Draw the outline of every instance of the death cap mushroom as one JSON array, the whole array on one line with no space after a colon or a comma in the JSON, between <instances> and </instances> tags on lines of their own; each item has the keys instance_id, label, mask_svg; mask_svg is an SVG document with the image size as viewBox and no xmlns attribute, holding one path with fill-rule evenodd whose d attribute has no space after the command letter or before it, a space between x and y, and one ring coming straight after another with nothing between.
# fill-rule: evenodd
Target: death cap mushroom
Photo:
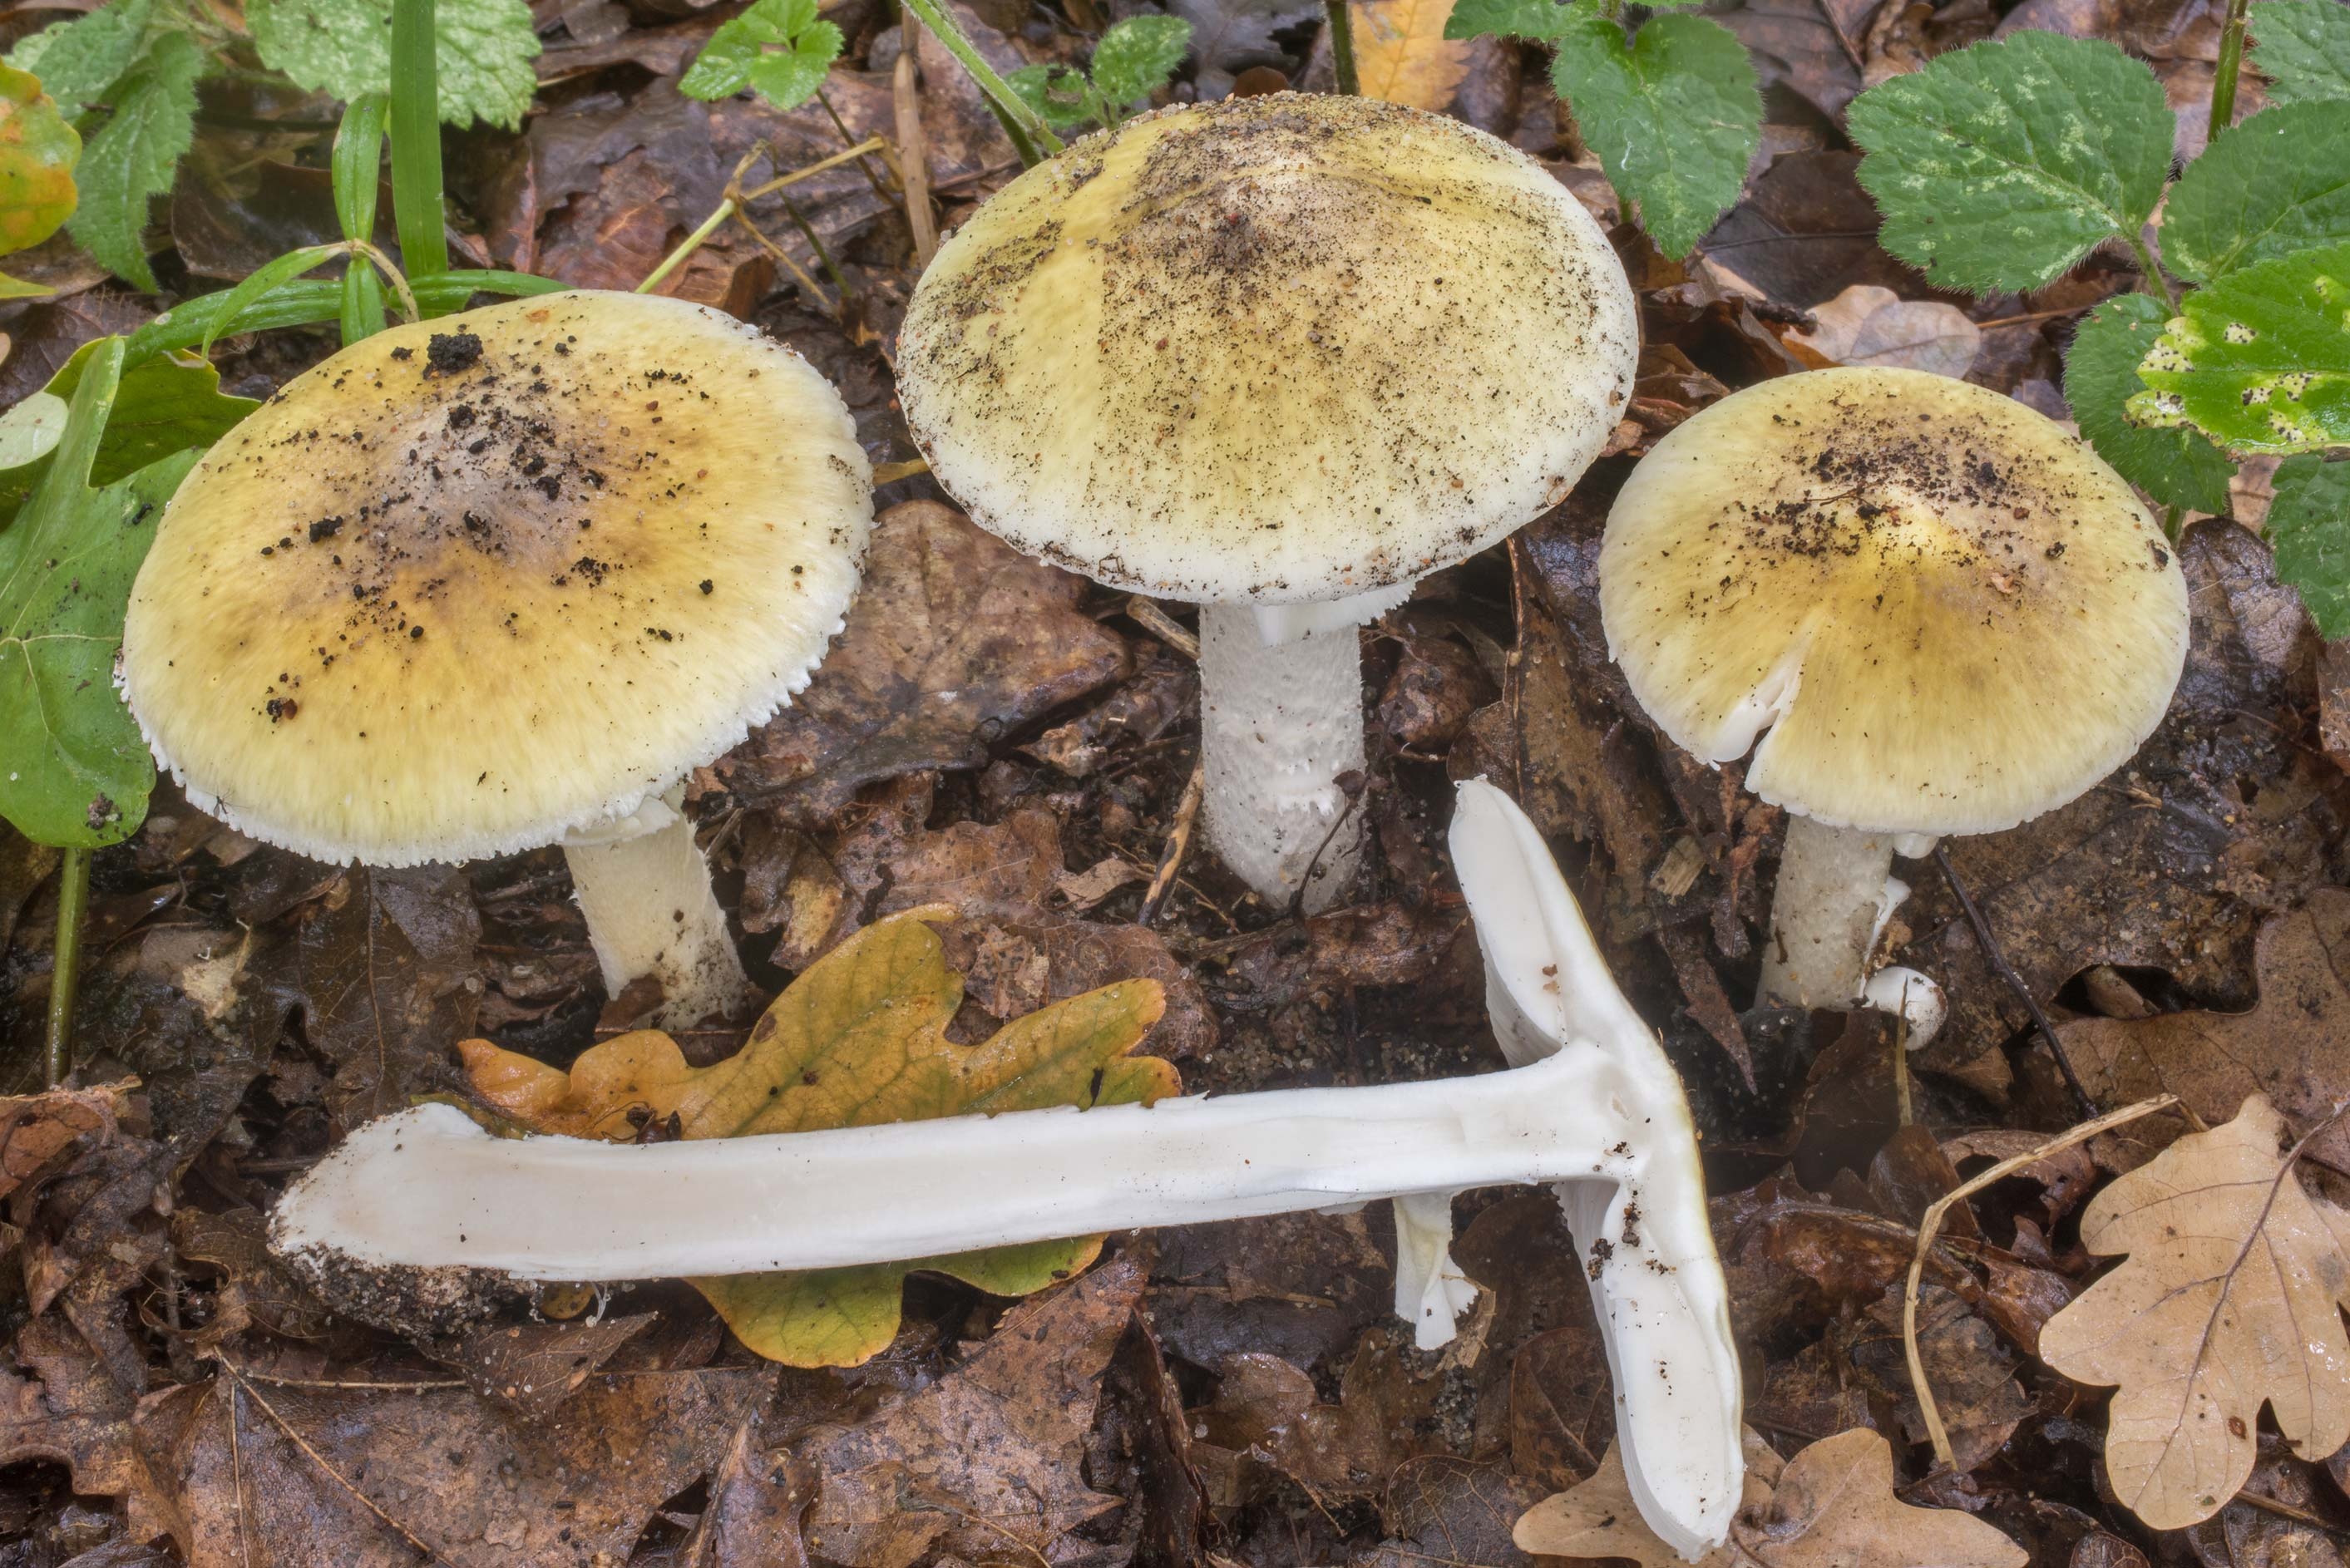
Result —
<instances>
[{"instance_id":1,"label":"death cap mushroom","mask_svg":"<svg viewBox=\"0 0 2350 1568\"><path fill-rule=\"evenodd\" d=\"M900 339L900 391L910 427L941 483L983 525L1023 550L1115 587L1206 604L1202 628L1209 826L1224 857L1268 896L1283 896L1336 823L1334 776L1363 762L1354 626L1406 598L1417 578L1481 550L1558 502L1601 449L1629 394L1638 337L1632 291L1602 231L1544 166L1494 138L1443 117L1362 98L1276 94L1165 109L1083 141L1013 182L947 242L915 291Z\"/></svg>"},{"instance_id":2,"label":"death cap mushroom","mask_svg":"<svg viewBox=\"0 0 2350 1568\"><path fill-rule=\"evenodd\" d=\"M1699 413L1659 441L1618 493L1600 555L1600 600L1608 643L1643 708L1681 747L1715 764L1747 753L1747 786L1799 816L1806 839L1830 830L1883 840L1852 863L1883 865L1895 840L2004 830L2075 798L2126 761L2161 720L2183 665L2189 628L2185 578L2159 526L2121 476L2054 421L1992 390L1921 371L1851 368L1793 375L1751 387ZM1833 995L1801 986L1783 999L1823 1007L1849 1001L1863 976L1837 964ZM1792 829L1781 894L1814 867ZM1866 869L1825 878L1879 903ZM1874 930L1855 916L1863 957Z\"/></svg>"},{"instance_id":3,"label":"death cap mushroom","mask_svg":"<svg viewBox=\"0 0 2350 1568\"><path fill-rule=\"evenodd\" d=\"M660 797L692 768L715 759L806 684L853 598L870 521L869 469L839 395L795 353L714 310L662 297L587 292L525 299L370 336L290 382L204 457L170 504L131 594L123 639L123 689L153 749L198 805L256 836L322 860L390 866L492 856L564 841L615 841L678 820ZM681 921L708 903L706 876L671 909L659 888L646 894Z\"/></svg>"}]
</instances>

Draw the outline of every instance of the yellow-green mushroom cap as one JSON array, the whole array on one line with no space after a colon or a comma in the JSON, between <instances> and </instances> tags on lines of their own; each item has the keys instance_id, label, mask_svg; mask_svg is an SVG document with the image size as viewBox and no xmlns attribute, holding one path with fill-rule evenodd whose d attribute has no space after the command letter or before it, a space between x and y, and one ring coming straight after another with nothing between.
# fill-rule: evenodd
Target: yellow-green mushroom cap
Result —
<instances>
[{"instance_id":1,"label":"yellow-green mushroom cap","mask_svg":"<svg viewBox=\"0 0 2350 1568\"><path fill-rule=\"evenodd\" d=\"M1618 493L1600 555L1600 598L1607 640L1642 707L1678 745L1717 764L1753 750L1745 782L1762 797L1827 826L1936 836L2002 830L2074 799L2126 761L2162 719L2181 670L2189 636L2187 587L2174 551L2127 483L2082 442L2034 410L1986 389L1921 371L1850 368L1794 375L1752 386L1697 414L1658 443Z\"/></svg>"},{"instance_id":2,"label":"yellow-green mushroom cap","mask_svg":"<svg viewBox=\"0 0 2350 1568\"><path fill-rule=\"evenodd\" d=\"M132 590L124 630L122 687L153 750L198 805L256 836L320 859L390 866L511 853L621 818L734 744L806 684L854 597L871 518L869 468L839 394L795 353L720 313L671 299L587 291L517 301L370 336L289 382L204 456L169 505Z\"/></svg>"},{"instance_id":3,"label":"yellow-green mushroom cap","mask_svg":"<svg viewBox=\"0 0 2350 1568\"><path fill-rule=\"evenodd\" d=\"M1149 113L1077 144L1007 185L944 244L915 290L899 337L899 388L909 422L941 483L982 524L1020 548L1117 587L1204 602L1307 603L1407 584L1492 543L1557 503L1601 449L1629 394L1638 340L1633 294L1599 226L1541 165L1505 143L1450 119L1362 98L1274 94Z\"/></svg>"}]
</instances>

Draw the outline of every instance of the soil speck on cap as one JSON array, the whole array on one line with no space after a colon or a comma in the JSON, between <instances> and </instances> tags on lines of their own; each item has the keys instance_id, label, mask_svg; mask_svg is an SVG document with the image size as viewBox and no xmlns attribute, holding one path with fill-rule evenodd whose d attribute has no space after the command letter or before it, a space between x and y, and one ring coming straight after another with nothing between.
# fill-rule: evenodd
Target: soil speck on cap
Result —
<instances>
[{"instance_id":1,"label":"soil speck on cap","mask_svg":"<svg viewBox=\"0 0 2350 1568\"><path fill-rule=\"evenodd\" d=\"M427 348L428 374L451 375L471 369L479 361L484 350L483 340L473 332L462 330L454 333L432 335Z\"/></svg>"}]
</instances>

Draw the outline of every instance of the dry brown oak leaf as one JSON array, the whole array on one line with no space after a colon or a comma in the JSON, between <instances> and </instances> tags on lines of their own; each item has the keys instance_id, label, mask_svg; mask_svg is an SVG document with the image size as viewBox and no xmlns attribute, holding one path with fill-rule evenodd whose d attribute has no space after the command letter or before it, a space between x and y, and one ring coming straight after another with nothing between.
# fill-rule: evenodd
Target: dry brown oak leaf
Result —
<instances>
[{"instance_id":1,"label":"dry brown oak leaf","mask_svg":"<svg viewBox=\"0 0 2350 1568\"><path fill-rule=\"evenodd\" d=\"M1121 980L1014 1020L981 1044L957 1045L945 1033L963 1001L963 979L950 969L933 924L956 919L953 908L931 904L891 917L854 934L803 972L762 1017L741 1053L708 1067L691 1066L671 1036L650 1030L624 1034L582 1053L567 1074L478 1039L459 1046L475 1091L501 1113L536 1132L628 1141L648 1127L691 1138L755 1136L1079 1105L1149 1102L1180 1090L1175 1068L1161 1059L1129 1054L1165 1010L1164 990L1154 980ZM1100 1237L1042 1242L863 1267L691 1280L748 1347L769 1358L801 1366L857 1365L885 1348L898 1333L904 1275L915 1269L947 1273L997 1295L1022 1296L1085 1270L1098 1256Z\"/></svg>"},{"instance_id":2,"label":"dry brown oak leaf","mask_svg":"<svg viewBox=\"0 0 2350 1568\"><path fill-rule=\"evenodd\" d=\"M1998 1530L1960 1511L1911 1507L1894 1496L1896 1475L1891 1448L1880 1434L1857 1428L1814 1442L1783 1463L1751 1428L1746 1432L1746 1494L1725 1542L1700 1560L1695 1568L1849 1568L1853 1564L1902 1563L1908 1568L2025 1568L2030 1554ZM1520 1519L1513 1536L1520 1549L1541 1555L1629 1559L1644 1568L1682 1568L1683 1559L1646 1528L1629 1491L1618 1447L1611 1443L1596 1473L1577 1486L1539 1503Z\"/></svg>"},{"instance_id":3,"label":"dry brown oak leaf","mask_svg":"<svg viewBox=\"0 0 2350 1568\"><path fill-rule=\"evenodd\" d=\"M2182 1012L2137 1020L2083 1019L2059 1030L2067 1055L2099 1104L2118 1104L2168 1092L2207 1124L2224 1121L2249 1094L2264 1094L2299 1134L2325 1122L2350 1085L2350 890L2315 890L2301 909L2266 922L2254 949L2259 1004L2248 1012ZM2321 1132L2307 1147L2307 1157L2338 1168L2350 1168L2350 1119Z\"/></svg>"},{"instance_id":4,"label":"dry brown oak leaf","mask_svg":"<svg viewBox=\"0 0 2350 1568\"><path fill-rule=\"evenodd\" d=\"M2080 1235L2089 1251L2127 1260L2047 1324L2039 1339L2042 1359L2064 1376L2086 1384L2119 1386L2109 1412L2105 1460L2115 1496L2151 1527L2184 1529L2216 1513L2244 1484L2257 1459L2257 1417L2265 1400L2283 1435L2304 1459L2323 1459L2350 1440L2350 1351L2339 1309L2350 1302L2350 1213L2307 1193L2293 1174L2290 1129L2266 1098L2252 1096L2231 1123L2178 1140L2153 1160L2107 1187L2085 1210Z\"/></svg>"}]
</instances>

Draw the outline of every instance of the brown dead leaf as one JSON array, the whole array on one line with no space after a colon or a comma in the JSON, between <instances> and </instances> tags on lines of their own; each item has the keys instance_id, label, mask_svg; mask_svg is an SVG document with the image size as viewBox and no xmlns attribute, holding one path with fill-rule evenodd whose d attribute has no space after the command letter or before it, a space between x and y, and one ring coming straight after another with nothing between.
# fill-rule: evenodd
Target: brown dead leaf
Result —
<instances>
[{"instance_id":1,"label":"brown dead leaf","mask_svg":"<svg viewBox=\"0 0 2350 1568\"><path fill-rule=\"evenodd\" d=\"M547 1418L632 1338L653 1324L658 1314L649 1313L588 1322L539 1322L482 1325L421 1347L429 1357L460 1374L481 1396L534 1418Z\"/></svg>"},{"instance_id":2,"label":"brown dead leaf","mask_svg":"<svg viewBox=\"0 0 2350 1568\"><path fill-rule=\"evenodd\" d=\"M1998 1341L1990 1324L1948 1289L1929 1284L1922 1289L1918 1323L1918 1347L1952 1447L1958 1471L1971 1471L1993 1459L2035 1407L2014 1376L2014 1358ZM1870 1307L1849 1346L1850 1364L1865 1377L1876 1400L1914 1444L1925 1442L1928 1435L1905 1357L1902 1333L1902 1291L1896 1285Z\"/></svg>"},{"instance_id":3,"label":"brown dead leaf","mask_svg":"<svg viewBox=\"0 0 2350 1568\"><path fill-rule=\"evenodd\" d=\"M1847 1568L1859 1563L1931 1563L1937 1568L2024 1568L2030 1555L1993 1527L1954 1510L1913 1508L1896 1498L1894 1455L1883 1437L1859 1428L1816 1441L1780 1466L1771 1449L1749 1430L1747 1495L1725 1544L1701 1559L1696 1568ZM1525 1551L1566 1556L1629 1558L1645 1568L1679 1568L1682 1560L1644 1526L1631 1497L1618 1450L1612 1445L1600 1470L1589 1482L1542 1502L1519 1521L1514 1539Z\"/></svg>"},{"instance_id":4,"label":"brown dead leaf","mask_svg":"<svg viewBox=\"0 0 2350 1568\"><path fill-rule=\"evenodd\" d=\"M2256 1458L2255 1428L2264 1401L2298 1453L2321 1459L2350 1441L2350 1346L2338 1309L2350 1303L2350 1214L2306 1192L2282 1156L2290 1137L2284 1120L2262 1096L2251 1096L2233 1121L2206 1133L2190 1135L2104 1189L2083 1214L2082 1241L2092 1252L2127 1259L2045 1326L2040 1352L2051 1367L2082 1383L2119 1386L2109 1410L2105 1460L2115 1495L2156 1529L2180 1529L2212 1516L2243 1486Z\"/></svg>"},{"instance_id":5,"label":"brown dead leaf","mask_svg":"<svg viewBox=\"0 0 2350 1568\"><path fill-rule=\"evenodd\" d=\"M823 1557L865 1568L905 1568L930 1552L950 1552L972 1562L1043 1561L1066 1532L1120 1501L1089 1488L1083 1479L1084 1457L1103 1375L1139 1301L1143 1273L1133 1258L1122 1257L1066 1286L1014 1306L967 1360L933 1384L897 1397L856 1428L822 1429L795 1442L793 1452L822 1478L806 1528L808 1543Z\"/></svg>"},{"instance_id":6,"label":"brown dead leaf","mask_svg":"<svg viewBox=\"0 0 2350 1568\"><path fill-rule=\"evenodd\" d=\"M147 1540L169 1528L174 1512L166 1480L154 1474L133 1445L131 1421L145 1385L127 1386L112 1376L85 1343L54 1316L42 1316L26 1324L16 1336L12 1354L24 1374L0 1364L0 1464L41 1458L68 1465L77 1493L119 1498L135 1539Z\"/></svg>"},{"instance_id":7,"label":"brown dead leaf","mask_svg":"<svg viewBox=\"0 0 2350 1568\"><path fill-rule=\"evenodd\" d=\"M718 764L719 776L743 799L772 804L786 820L806 825L833 816L868 783L930 769L983 767L990 742L1127 674L1130 660L1125 640L1079 611L1084 579L1020 555L939 503L915 502L893 507L878 520L868 558L865 589L821 670L795 702Z\"/></svg>"},{"instance_id":8,"label":"brown dead leaf","mask_svg":"<svg viewBox=\"0 0 2350 1568\"><path fill-rule=\"evenodd\" d=\"M1614 1407L1604 1343L1595 1326L1574 1324L1539 1334L1518 1348L1513 1362L1510 1389L1510 1454L1512 1469L1555 1491L1595 1474L1615 1435Z\"/></svg>"},{"instance_id":9,"label":"brown dead leaf","mask_svg":"<svg viewBox=\"0 0 2350 1568\"><path fill-rule=\"evenodd\" d=\"M1534 1568L1531 1559L1512 1542L1513 1521L1544 1496L1544 1489L1498 1465L1480 1464L1448 1455L1437 1455L1406 1465L1396 1476L1388 1502L1389 1541L1355 1558L1348 1568L1430 1568L1431 1564L1459 1565L1462 1568Z\"/></svg>"},{"instance_id":10,"label":"brown dead leaf","mask_svg":"<svg viewBox=\"0 0 2350 1568\"><path fill-rule=\"evenodd\" d=\"M84 1139L103 1140L113 1134L127 1094L137 1085L126 1081L83 1090L62 1088L29 1096L0 1097L0 1200L5 1200L18 1189L39 1180Z\"/></svg>"},{"instance_id":11,"label":"brown dead leaf","mask_svg":"<svg viewBox=\"0 0 2350 1568\"><path fill-rule=\"evenodd\" d=\"M1358 80L1362 95L1430 111L1444 110L1467 73L1470 47L1468 42L1446 39L1443 31L1452 11L1452 0L1350 0Z\"/></svg>"},{"instance_id":12,"label":"brown dead leaf","mask_svg":"<svg viewBox=\"0 0 2350 1568\"><path fill-rule=\"evenodd\" d=\"M2209 1125L2224 1121L2251 1094L2263 1094L2297 1134L2319 1126L2350 1088L2350 891L2320 888L2299 910L2274 918L2262 927L2254 949L2260 1002L2248 1013L2188 1012L2131 1021L2094 1018L2069 1023L2058 1031L2068 1055L2092 1096L2103 1104L2120 1104L2168 1092ZM2327 1164L2350 1168L2350 1126L2337 1124L2314 1139L2307 1152Z\"/></svg>"},{"instance_id":13,"label":"brown dead leaf","mask_svg":"<svg viewBox=\"0 0 2350 1568\"><path fill-rule=\"evenodd\" d=\"M1980 352L1981 335L1975 323L1956 306L1937 301L1903 299L1889 289L1875 285L1856 283L1827 302L1814 308L1814 328L1793 333L1790 337L1835 364L1918 369L1950 377L1963 377Z\"/></svg>"},{"instance_id":14,"label":"brown dead leaf","mask_svg":"<svg viewBox=\"0 0 2350 1568\"><path fill-rule=\"evenodd\" d=\"M1378 1496L1403 1463L1441 1445L1425 1420L1443 1389L1441 1376L1409 1368L1389 1328L1364 1334L1344 1374L1338 1404L1325 1404L1311 1376L1278 1356L1252 1353L1232 1355L1221 1364L1215 1398L1191 1414L1204 1456L1224 1449L1222 1476L1234 1491L1216 1498L1220 1505L1243 1500L1257 1489L1257 1470L1267 1466L1317 1497Z\"/></svg>"}]
</instances>

